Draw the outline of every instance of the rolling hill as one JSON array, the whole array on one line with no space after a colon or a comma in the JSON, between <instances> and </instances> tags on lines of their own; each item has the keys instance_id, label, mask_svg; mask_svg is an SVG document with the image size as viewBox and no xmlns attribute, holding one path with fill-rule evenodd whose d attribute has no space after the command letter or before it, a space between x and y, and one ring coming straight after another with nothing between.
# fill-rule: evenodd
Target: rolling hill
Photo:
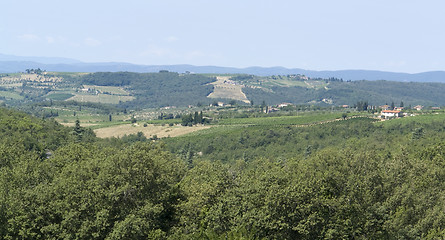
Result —
<instances>
[{"instance_id":1,"label":"rolling hill","mask_svg":"<svg viewBox=\"0 0 445 240\"><path fill-rule=\"evenodd\" d=\"M58 101L65 101L90 102L102 104L112 104L122 109L132 109L155 108L172 106L181 107L206 105L221 101L226 103L251 104L260 104L264 102L269 105L275 105L285 102L298 105L303 104L327 106L352 105L360 101L365 101L372 105L379 105L404 102L406 106L412 105L437 106L445 106L445 83L402 82L381 80L375 81L346 81L334 78L309 78L303 75L279 75L269 76L239 75L197 74L182 74L165 71L155 73L113 72L79 73L61 73L51 72L44 74L31 73L27 74L6 74L0 75L0 101L8 105L25 105L53 100Z\"/></svg>"},{"instance_id":2,"label":"rolling hill","mask_svg":"<svg viewBox=\"0 0 445 240\"><path fill-rule=\"evenodd\" d=\"M297 68L271 67L254 67L242 68L211 66L197 66L184 64L180 65L140 65L128 63L117 62L89 63L82 62L74 59L60 58L34 57L23 57L0 54L0 73L7 73L20 72L26 69L37 68L59 72L115 72L124 71L144 73L151 72L158 72L161 70L165 70L182 73L186 72L199 73L232 74L250 74L262 76L298 74L305 75L314 78L337 78L347 80L381 80L411 82L445 82L445 71L433 71L413 74L367 70L349 70L327 71L316 71Z\"/></svg>"}]
</instances>

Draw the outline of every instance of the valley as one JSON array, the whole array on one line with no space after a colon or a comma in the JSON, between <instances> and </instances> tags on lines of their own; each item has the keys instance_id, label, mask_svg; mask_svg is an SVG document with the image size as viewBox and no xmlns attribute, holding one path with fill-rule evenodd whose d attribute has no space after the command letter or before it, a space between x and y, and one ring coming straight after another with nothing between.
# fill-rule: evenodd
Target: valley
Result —
<instances>
[{"instance_id":1,"label":"valley","mask_svg":"<svg viewBox=\"0 0 445 240\"><path fill-rule=\"evenodd\" d=\"M0 52L0 240L26 239L37 240L73 239L91 240L151 239L162 240L341 240L445 240L445 66L444 1L179 1L2 1Z\"/></svg>"},{"instance_id":2,"label":"valley","mask_svg":"<svg viewBox=\"0 0 445 240\"><path fill-rule=\"evenodd\" d=\"M356 234L376 239L396 237L417 238L442 236L443 207L443 163L442 143L445 138L445 113L443 109L445 84L435 83L404 83L384 81L343 82L340 78L314 79L303 75L273 76L198 74L166 72L140 74L127 72L109 73L62 73L30 73L3 74L0 79L0 124L1 132L0 151L3 157L0 164L0 215L0 235L29 238L39 234L45 238L67 236L91 236L77 229L108 227L95 235L105 238L117 232L126 238L137 238L160 234L162 239L215 239L227 235L250 239L312 239L316 236L339 238ZM141 229L138 233L121 229L120 224L135 217L126 224ZM56 225L64 232L40 232ZM401 209L411 209L408 217ZM107 217L97 223L98 216ZM74 214L75 218L64 224ZM144 225L151 221L155 225Z\"/></svg>"},{"instance_id":3,"label":"valley","mask_svg":"<svg viewBox=\"0 0 445 240\"><path fill-rule=\"evenodd\" d=\"M1 131L0 151L3 157L0 164L0 217L0 236L31 238L39 234L45 238L67 236L91 236L79 228L98 229L104 224L109 226L95 234L102 239L117 233L126 238L143 238L161 233L161 239L215 239L228 235L251 239L312 239L316 236L339 238L356 234L378 239L399 236L409 238L441 236L440 228L443 217L443 163L442 143L445 138L445 111L441 109L443 97L439 95L445 84L377 82L344 82L340 79L313 79L300 75L260 77L248 75L182 74L165 72L155 73L34 73L3 75L0 79L0 125ZM141 232L128 231L119 227L125 223ZM44 230L56 225L63 232ZM410 209L409 219L401 209ZM382 111L393 108L383 117ZM98 223L99 216L107 216Z\"/></svg>"},{"instance_id":4,"label":"valley","mask_svg":"<svg viewBox=\"0 0 445 240\"><path fill-rule=\"evenodd\" d=\"M0 235L5 236L22 236L27 238L39 233L43 237L68 235L91 236L80 228L98 228L104 224L110 226L96 234L102 238L118 233L129 238L137 238L160 233L164 239L188 238L193 239L204 237L214 239L227 234L248 238L311 239L315 236L327 236L326 232L335 232L334 236L365 235L377 239L401 236L408 238L443 236L435 229L441 229L443 218L443 140L445 136L445 113L441 110L415 110L415 116L380 121L373 112L303 106L287 106L288 110L266 113L258 106L203 107L203 113L197 109L159 109L158 118L153 120L134 119L137 112L131 112L109 115L114 109L95 103L53 102L53 106L43 107L46 111L58 112L59 116L42 118L33 117L22 112L0 108L0 151L3 157L0 162L0 217ZM129 226L138 226L141 231L137 233L120 228L120 222L130 218L140 219L128 222ZM40 232L55 225L62 231ZM409 218L399 209L410 209ZM54 119L65 119L64 127ZM98 222L97 217L104 214L108 217ZM184 111L179 119L172 113ZM153 225L144 225L148 222L157 222ZM252 218L257 220L246 225Z\"/></svg>"}]
</instances>

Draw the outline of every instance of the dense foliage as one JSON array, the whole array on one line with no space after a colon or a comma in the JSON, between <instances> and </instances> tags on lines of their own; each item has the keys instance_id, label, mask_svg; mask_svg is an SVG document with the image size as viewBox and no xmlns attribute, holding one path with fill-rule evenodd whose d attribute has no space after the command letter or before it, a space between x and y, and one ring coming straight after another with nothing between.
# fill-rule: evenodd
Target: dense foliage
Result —
<instances>
[{"instance_id":1,"label":"dense foliage","mask_svg":"<svg viewBox=\"0 0 445 240\"><path fill-rule=\"evenodd\" d=\"M211 132L210 136L219 138L215 142L204 145L211 138L205 134L153 143L144 138L124 142L118 139L99 140L89 131L78 126L71 128L62 127L54 121L37 119L21 113L0 108L0 237L6 239L254 239L438 239L445 238L445 118L441 115L380 123L367 119L359 118L305 127L267 125L244 127L233 125L218 129L219 133ZM199 147L215 147L212 152L198 154ZM223 152L232 152L224 162ZM240 152L245 152L249 157L241 157ZM172 148L173 154L165 150Z\"/></svg>"},{"instance_id":2,"label":"dense foliage","mask_svg":"<svg viewBox=\"0 0 445 240\"><path fill-rule=\"evenodd\" d=\"M116 73L106 72L100 72L80 76L80 83L104 86L125 86L137 99L130 102L122 103L121 105L128 108L145 107L183 106L194 105L201 103L210 103L211 101L207 97L213 90L213 85L207 84L216 80L202 75L192 74L180 74L173 72L147 73L142 73L120 72Z\"/></svg>"},{"instance_id":3,"label":"dense foliage","mask_svg":"<svg viewBox=\"0 0 445 240\"><path fill-rule=\"evenodd\" d=\"M72 129L64 128L52 121L43 121L21 114L1 109L2 128L0 170L0 237L7 239L64 239L135 239L151 237L155 238L162 237L175 222L175 205L180 199L177 185L184 173L183 164L158 147L148 143L143 143L122 147L109 147L99 143L95 138L87 137L87 130L76 127Z\"/></svg>"},{"instance_id":4,"label":"dense foliage","mask_svg":"<svg viewBox=\"0 0 445 240\"><path fill-rule=\"evenodd\" d=\"M251 160L261 157L272 158L281 158L306 157L320 149L330 146L344 147L346 141L339 141L339 139L348 139L357 135L374 134L369 132L373 128L372 119L365 119L357 119L348 121L348 128L345 128L344 123L334 123L309 127L296 127L292 125L275 126L271 125L257 125L245 127L230 126L220 127L222 132L218 131L202 134L195 136L189 136L167 139L167 144L171 151L182 156L186 153L192 152L194 154L201 153L203 159L207 159L221 161L228 163L232 163L238 159ZM199 154L195 157L199 158Z\"/></svg>"}]
</instances>

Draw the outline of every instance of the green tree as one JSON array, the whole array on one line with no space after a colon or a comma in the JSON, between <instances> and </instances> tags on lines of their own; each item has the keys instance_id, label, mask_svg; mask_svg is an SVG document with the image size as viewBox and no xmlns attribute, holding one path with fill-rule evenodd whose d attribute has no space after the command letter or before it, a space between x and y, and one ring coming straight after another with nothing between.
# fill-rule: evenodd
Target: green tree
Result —
<instances>
[{"instance_id":1,"label":"green tree","mask_svg":"<svg viewBox=\"0 0 445 240\"><path fill-rule=\"evenodd\" d=\"M80 123L79 119L76 119L75 124L75 126L73 130L73 133L77 142L78 142L82 141L84 130L80 125Z\"/></svg>"},{"instance_id":2,"label":"green tree","mask_svg":"<svg viewBox=\"0 0 445 240\"><path fill-rule=\"evenodd\" d=\"M182 117L182 121L181 125L184 126L189 126L193 124L193 118L192 114L184 114Z\"/></svg>"},{"instance_id":3,"label":"green tree","mask_svg":"<svg viewBox=\"0 0 445 240\"><path fill-rule=\"evenodd\" d=\"M193 119L193 124L196 125L199 121L199 113L196 111L195 111Z\"/></svg>"},{"instance_id":4,"label":"green tree","mask_svg":"<svg viewBox=\"0 0 445 240\"><path fill-rule=\"evenodd\" d=\"M204 124L203 112L204 111L200 111L198 122L202 124L203 122Z\"/></svg>"},{"instance_id":5,"label":"green tree","mask_svg":"<svg viewBox=\"0 0 445 240\"><path fill-rule=\"evenodd\" d=\"M355 106L358 112L359 111L366 111L368 108L368 102L366 101L358 101Z\"/></svg>"},{"instance_id":6,"label":"green tree","mask_svg":"<svg viewBox=\"0 0 445 240\"><path fill-rule=\"evenodd\" d=\"M421 127L417 128L415 128L412 133L412 139L415 140L420 139L424 134L424 129Z\"/></svg>"}]
</instances>

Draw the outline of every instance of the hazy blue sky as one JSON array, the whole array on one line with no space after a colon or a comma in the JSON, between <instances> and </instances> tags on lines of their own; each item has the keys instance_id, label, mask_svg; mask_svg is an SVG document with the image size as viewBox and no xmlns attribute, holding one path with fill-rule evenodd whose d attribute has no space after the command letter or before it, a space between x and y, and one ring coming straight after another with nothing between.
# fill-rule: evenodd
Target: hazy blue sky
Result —
<instances>
[{"instance_id":1,"label":"hazy blue sky","mask_svg":"<svg viewBox=\"0 0 445 240\"><path fill-rule=\"evenodd\" d=\"M281 0L194 0L118 0L74 0L70 1L52 0L1 0L0 5L0 53L23 56L67 57L87 62L126 62L151 65L172 64L212 65L237 67L260 66L279 66L317 70L366 69L396 71L413 73L434 70L445 70L445 0Z\"/></svg>"}]
</instances>

